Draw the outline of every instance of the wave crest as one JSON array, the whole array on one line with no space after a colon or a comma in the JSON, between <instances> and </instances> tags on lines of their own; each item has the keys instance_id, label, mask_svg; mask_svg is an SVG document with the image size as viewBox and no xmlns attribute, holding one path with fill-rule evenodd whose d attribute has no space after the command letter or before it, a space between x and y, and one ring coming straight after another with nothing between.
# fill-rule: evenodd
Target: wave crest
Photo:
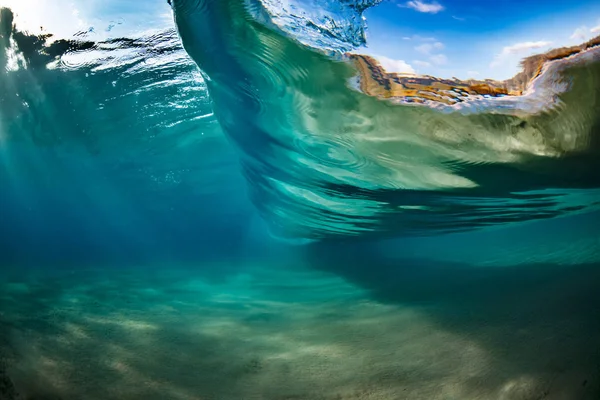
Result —
<instances>
[{"instance_id":1,"label":"wave crest","mask_svg":"<svg viewBox=\"0 0 600 400\"><path fill-rule=\"evenodd\" d=\"M379 3L383 0L251 0L260 3L250 7L254 12L254 17L269 22L302 43L315 48L339 51L348 51L363 45L366 43L365 31L366 27L363 12L367 9Z\"/></svg>"},{"instance_id":2,"label":"wave crest","mask_svg":"<svg viewBox=\"0 0 600 400\"><path fill-rule=\"evenodd\" d=\"M207 83L220 124L242 151L242 161L255 204L280 236L312 238L368 234L390 235L439 233L555 216L599 206L596 198L600 180L595 172L600 168L600 98L600 49L594 42L576 52L541 59L538 68L499 86L492 81L464 82L427 77L406 77L390 74L365 57L337 53L335 58L316 50L345 49L335 43L360 44L365 37L356 30L356 15L377 2L324 2L311 13L291 13L291 4L305 6L312 2L263 1L249 6L236 1L202 2L202 12L187 12L198 0L173 0L175 19L185 48L208 78ZM340 16L339 30L310 30L332 14ZM269 24L269 20L256 15L268 15L285 33ZM340 10L352 10L352 17L348 20ZM359 91L349 83L359 78Z\"/></svg>"}]
</instances>

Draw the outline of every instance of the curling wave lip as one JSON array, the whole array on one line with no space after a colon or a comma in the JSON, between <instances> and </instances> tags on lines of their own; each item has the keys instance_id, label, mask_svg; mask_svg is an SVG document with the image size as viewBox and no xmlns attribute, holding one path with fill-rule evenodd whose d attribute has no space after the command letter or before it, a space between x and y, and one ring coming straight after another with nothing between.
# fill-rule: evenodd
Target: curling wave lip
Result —
<instances>
[{"instance_id":1,"label":"curling wave lip","mask_svg":"<svg viewBox=\"0 0 600 400\"><path fill-rule=\"evenodd\" d=\"M526 60L524 72L505 82L445 80L433 77L392 75L367 56L345 53L343 46L333 53L330 43L319 48L320 41L343 40L349 47L360 42L364 30L356 28L355 20L336 24L332 31L320 20L338 21L344 14L330 14L342 5L360 13L377 2L326 2L320 10L298 18L284 15L287 9L274 10L260 1L213 1L173 0L174 17L185 49L205 74L216 115L225 131L241 150L241 159L254 203L278 237L321 239L343 236L426 234L466 230L580 212L598 206L599 169L599 111L600 72L598 39L570 49L560 49ZM309 25L313 13L321 19ZM349 29L342 35L337 29L342 25ZM315 39L307 45L307 35ZM358 81L354 88L348 82Z\"/></svg>"}]
</instances>

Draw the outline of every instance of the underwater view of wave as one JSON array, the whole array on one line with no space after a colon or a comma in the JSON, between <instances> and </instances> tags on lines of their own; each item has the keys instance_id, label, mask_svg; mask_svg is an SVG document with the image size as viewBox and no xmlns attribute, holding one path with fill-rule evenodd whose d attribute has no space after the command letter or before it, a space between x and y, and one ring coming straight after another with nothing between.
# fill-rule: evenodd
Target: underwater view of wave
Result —
<instances>
[{"instance_id":1,"label":"underwater view of wave","mask_svg":"<svg viewBox=\"0 0 600 400\"><path fill-rule=\"evenodd\" d=\"M534 0L482 4L474 0L89 0L0 0L0 400L142 399L291 400L594 400L600 398L600 41L600 5L588 0L557 4Z\"/></svg>"},{"instance_id":2,"label":"underwater view of wave","mask_svg":"<svg viewBox=\"0 0 600 400\"><path fill-rule=\"evenodd\" d=\"M598 163L600 49L592 41L584 51L537 68L542 70L528 80L522 95L505 95L502 90L476 90L477 83L427 82L390 75L362 58L354 69L341 55L335 59L308 48L265 25L279 21L257 5L253 7L239 2L174 1L175 19L186 50L207 76L207 86L223 129L243 151L242 160L255 204L282 236L325 238L333 235L382 234L423 234L464 229L553 216L597 206L597 193L589 194L599 186ZM346 26L328 22L336 29L318 28L319 35L347 45L360 42L360 30L350 23ZM368 7L370 2L333 3L330 7L359 10ZM311 37L302 30L302 22L285 21L287 30ZM354 90L348 81L358 78L360 90Z\"/></svg>"}]
</instances>

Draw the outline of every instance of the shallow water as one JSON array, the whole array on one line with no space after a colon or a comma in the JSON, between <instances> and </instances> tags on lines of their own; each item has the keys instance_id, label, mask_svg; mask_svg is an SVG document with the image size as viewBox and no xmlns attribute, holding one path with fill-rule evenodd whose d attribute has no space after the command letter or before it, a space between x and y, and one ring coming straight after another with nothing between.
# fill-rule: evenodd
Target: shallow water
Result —
<instances>
[{"instance_id":1,"label":"shallow water","mask_svg":"<svg viewBox=\"0 0 600 400\"><path fill-rule=\"evenodd\" d=\"M347 255L348 247L325 248L285 251L290 260L265 256L253 260L198 262L182 265L170 263L93 267L5 269L1 285L3 333L9 374L18 388L32 398L146 399L161 398L186 399L294 398L305 399L535 399L595 399L599 393L598 318L600 276L597 262L566 265L545 262L488 267L458 262L441 262L421 258L385 259L368 247Z\"/></svg>"},{"instance_id":2,"label":"shallow water","mask_svg":"<svg viewBox=\"0 0 600 400\"><path fill-rule=\"evenodd\" d=\"M72 36L48 38L20 28L25 16L2 9L0 25L0 400L98 399L425 400L592 400L600 398L600 216L599 143L600 54L595 44L546 62L524 91L499 82L494 95L479 94L464 81L423 77L392 75L359 55L368 39L362 15L391 4L377 1L174 0L99 6L94 12L109 12L111 29L84 29ZM135 31L126 31L120 14L142 21ZM397 85L418 85L409 95Z\"/></svg>"}]
</instances>

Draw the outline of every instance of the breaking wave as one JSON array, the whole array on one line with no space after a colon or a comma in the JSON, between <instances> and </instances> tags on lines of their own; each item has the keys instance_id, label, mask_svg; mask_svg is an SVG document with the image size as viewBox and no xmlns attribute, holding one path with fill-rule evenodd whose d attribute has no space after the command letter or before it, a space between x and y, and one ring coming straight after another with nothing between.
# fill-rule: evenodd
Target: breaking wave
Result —
<instances>
[{"instance_id":1,"label":"breaking wave","mask_svg":"<svg viewBox=\"0 0 600 400\"><path fill-rule=\"evenodd\" d=\"M175 21L185 49L202 70L219 124L240 149L243 167L254 203L279 237L323 239L338 236L427 234L449 232L551 217L598 207L600 131L600 40L592 41L575 48L560 49L525 60L523 72L508 81L463 81L388 73L376 61L355 50L365 42L363 11L379 1L352 1L274 0L249 1L172 0Z\"/></svg>"},{"instance_id":2,"label":"breaking wave","mask_svg":"<svg viewBox=\"0 0 600 400\"><path fill-rule=\"evenodd\" d=\"M171 0L177 30L156 31L134 38L117 37L95 42L82 31L70 39L53 40L50 35L29 35L16 29L9 10L3 9L0 21L0 103L0 139L5 143L31 142L38 147L59 149L61 159L76 160L82 150L94 155L94 166L103 165L122 192L136 186L136 208L150 215L158 203L145 193L184 191L192 198L211 195L242 165L250 198L275 236L295 243L339 237L425 235L469 230L598 209L600 202L600 38L572 48L559 49L524 60L522 73L504 82L448 79L390 73L360 51L366 40L364 10L377 6L379 0ZM9 186L21 190L22 180L10 179L14 169L29 171L37 164L13 152L11 161L5 156L0 170ZM198 214L185 229L191 239L195 223L223 206L223 191L210 207L192 211L190 202L179 204L185 215ZM240 182L232 178L227 193L231 203L246 195ZM236 145L237 154L229 150L224 136ZM174 207L167 196L160 207ZM165 216L159 226L175 224Z\"/></svg>"}]
</instances>

